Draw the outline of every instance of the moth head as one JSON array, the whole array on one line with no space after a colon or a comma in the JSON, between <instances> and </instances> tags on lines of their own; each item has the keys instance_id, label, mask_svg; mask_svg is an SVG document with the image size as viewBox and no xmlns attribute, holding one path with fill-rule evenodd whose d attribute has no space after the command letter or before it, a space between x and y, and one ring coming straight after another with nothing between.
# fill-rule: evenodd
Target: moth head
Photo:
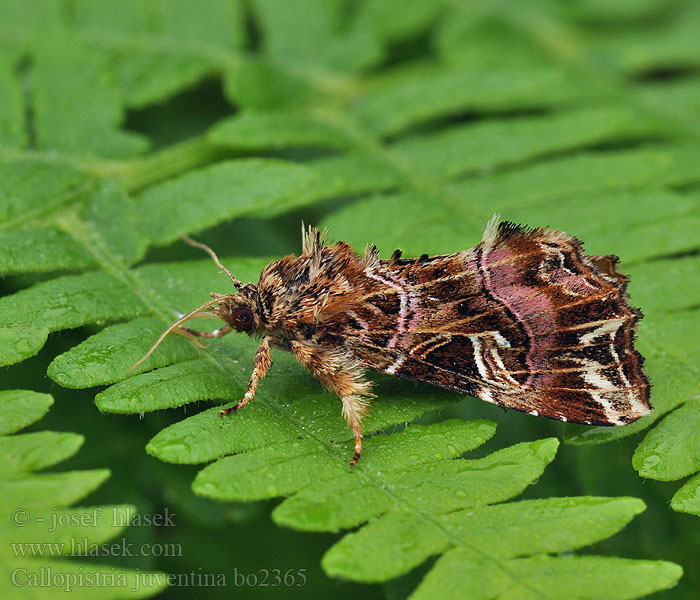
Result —
<instances>
[{"instance_id":1,"label":"moth head","mask_svg":"<svg viewBox=\"0 0 700 600\"><path fill-rule=\"evenodd\" d=\"M241 289L241 292L231 295L220 296L217 313L219 317L237 331L251 334L255 332L260 324L260 320L257 313L256 293L255 295L251 289L247 294L245 290Z\"/></svg>"},{"instance_id":2,"label":"moth head","mask_svg":"<svg viewBox=\"0 0 700 600\"><path fill-rule=\"evenodd\" d=\"M189 313L180 317L165 330L147 353L127 371L127 377L152 354L169 333L174 332L186 336L198 346L204 348L196 337L220 337L232 330L253 334L261 323L256 309L258 296L257 288L253 283L244 284L233 275L220 261L212 249L186 236L182 236L183 240L191 245L205 250L210 256L218 267L227 275L237 290L237 294L211 294L212 299L206 302ZM185 322L200 318L219 318L225 321L227 325L207 335L198 335L197 331L182 326Z\"/></svg>"}]
</instances>

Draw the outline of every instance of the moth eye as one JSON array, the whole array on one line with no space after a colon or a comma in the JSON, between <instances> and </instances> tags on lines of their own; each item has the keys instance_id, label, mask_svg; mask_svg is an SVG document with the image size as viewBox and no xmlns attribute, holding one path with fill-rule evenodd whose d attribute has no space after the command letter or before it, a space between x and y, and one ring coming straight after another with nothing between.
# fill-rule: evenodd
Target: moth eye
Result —
<instances>
[{"instance_id":1,"label":"moth eye","mask_svg":"<svg viewBox=\"0 0 700 600\"><path fill-rule=\"evenodd\" d=\"M239 331L244 331L249 332L252 330L254 322L252 309L245 307L239 307L234 309L231 314L234 327Z\"/></svg>"}]
</instances>

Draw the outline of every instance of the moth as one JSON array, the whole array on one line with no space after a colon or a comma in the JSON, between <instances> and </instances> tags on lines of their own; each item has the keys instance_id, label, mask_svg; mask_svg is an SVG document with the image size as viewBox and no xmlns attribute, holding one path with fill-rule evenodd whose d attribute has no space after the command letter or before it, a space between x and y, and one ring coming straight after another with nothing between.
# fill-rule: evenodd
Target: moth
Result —
<instances>
[{"instance_id":1,"label":"moth","mask_svg":"<svg viewBox=\"0 0 700 600\"><path fill-rule=\"evenodd\" d=\"M531 229L494 218L488 224L481 242L475 248L451 254L404 259L398 250L387 260L381 260L375 246L368 246L359 257L347 243L324 244L324 235L315 228L302 229L302 253L277 260L264 267L257 284L238 281L209 247L185 237L187 242L205 250L236 287L236 294L211 293L211 299L172 324L134 368L143 362L171 331L193 339L221 337L234 330L261 338L247 389L240 403L219 413L224 416L241 410L255 395L259 383L271 367L271 346L287 350L326 388L341 397L343 414L355 438L352 466L359 460L362 448L362 421L372 399L372 384L364 376L368 370L429 383L536 416L591 425L625 425L649 413L650 386L643 370L643 358L634 348L635 328L643 313L630 306L626 290L627 277L618 271L616 256L586 256L578 239L559 231L542 228ZM202 317L217 317L226 323L216 331L205 332L183 327L183 322Z\"/></svg>"}]
</instances>

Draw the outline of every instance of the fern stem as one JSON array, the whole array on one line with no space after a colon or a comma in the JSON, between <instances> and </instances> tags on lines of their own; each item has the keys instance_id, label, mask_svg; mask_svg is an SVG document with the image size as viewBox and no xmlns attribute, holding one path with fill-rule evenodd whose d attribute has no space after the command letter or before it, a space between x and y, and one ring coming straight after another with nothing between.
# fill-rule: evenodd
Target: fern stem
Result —
<instances>
[{"instance_id":1,"label":"fern stem","mask_svg":"<svg viewBox=\"0 0 700 600\"><path fill-rule=\"evenodd\" d=\"M138 191L153 184L180 174L192 169L218 160L230 154L229 150L210 143L205 135L168 147L145 157L124 161L114 161L98 163L88 169L90 173L102 177L110 177L119 181L130 192Z\"/></svg>"}]
</instances>

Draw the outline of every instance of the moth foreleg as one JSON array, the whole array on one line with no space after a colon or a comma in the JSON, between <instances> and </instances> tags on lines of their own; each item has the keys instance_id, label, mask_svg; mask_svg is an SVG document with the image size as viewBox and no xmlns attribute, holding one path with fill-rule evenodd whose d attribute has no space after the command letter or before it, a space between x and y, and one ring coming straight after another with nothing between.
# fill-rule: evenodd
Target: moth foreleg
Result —
<instances>
[{"instance_id":1,"label":"moth foreleg","mask_svg":"<svg viewBox=\"0 0 700 600\"><path fill-rule=\"evenodd\" d=\"M172 332L187 338L198 347L202 349L207 348L196 338L218 338L228 333L233 329L227 325L210 332L196 330L186 327L176 327Z\"/></svg>"},{"instance_id":2,"label":"moth foreleg","mask_svg":"<svg viewBox=\"0 0 700 600\"><path fill-rule=\"evenodd\" d=\"M342 355L334 353L316 346L308 345L297 342L291 342L292 351L297 359L324 387L340 396L343 403L342 413L353 433L355 444L354 455L349 465L354 466L360 458L362 447L362 419L369 406L369 398L373 396L370 391L372 384L365 379L363 369L355 362L348 359Z\"/></svg>"},{"instance_id":3,"label":"moth foreleg","mask_svg":"<svg viewBox=\"0 0 700 600\"><path fill-rule=\"evenodd\" d=\"M196 330L191 330L188 328L179 327L172 330L173 333L180 335L188 339L196 346L201 349L206 349L206 346L200 342L197 338L198 336L193 332Z\"/></svg>"},{"instance_id":4,"label":"moth foreleg","mask_svg":"<svg viewBox=\"0 0 700 600\"><path fill-rule=\"evenodd\" d=\"M269 339L266 335L262 340L255 355L253 366L253 370L251 374L247 390L240 402L235 406L220 410L220 416L225 416L239 411L254 397L258 386L259 380L264 377L272 364L272 360L270 352Z\"/></svg>"},{"instance_id":5,"label":"moth foreleg","mask_svg":"<svg viewBox=\"0 0 700 600\"><path fill-rule=\"evenodd\" d=\"M198 338L216 338L221 337L232 331L232 327L228 325L224 326L212 331L201 331L185 327L179 327L172 331L181 335L192 336Z\"/></svg>"}]
</instances>

